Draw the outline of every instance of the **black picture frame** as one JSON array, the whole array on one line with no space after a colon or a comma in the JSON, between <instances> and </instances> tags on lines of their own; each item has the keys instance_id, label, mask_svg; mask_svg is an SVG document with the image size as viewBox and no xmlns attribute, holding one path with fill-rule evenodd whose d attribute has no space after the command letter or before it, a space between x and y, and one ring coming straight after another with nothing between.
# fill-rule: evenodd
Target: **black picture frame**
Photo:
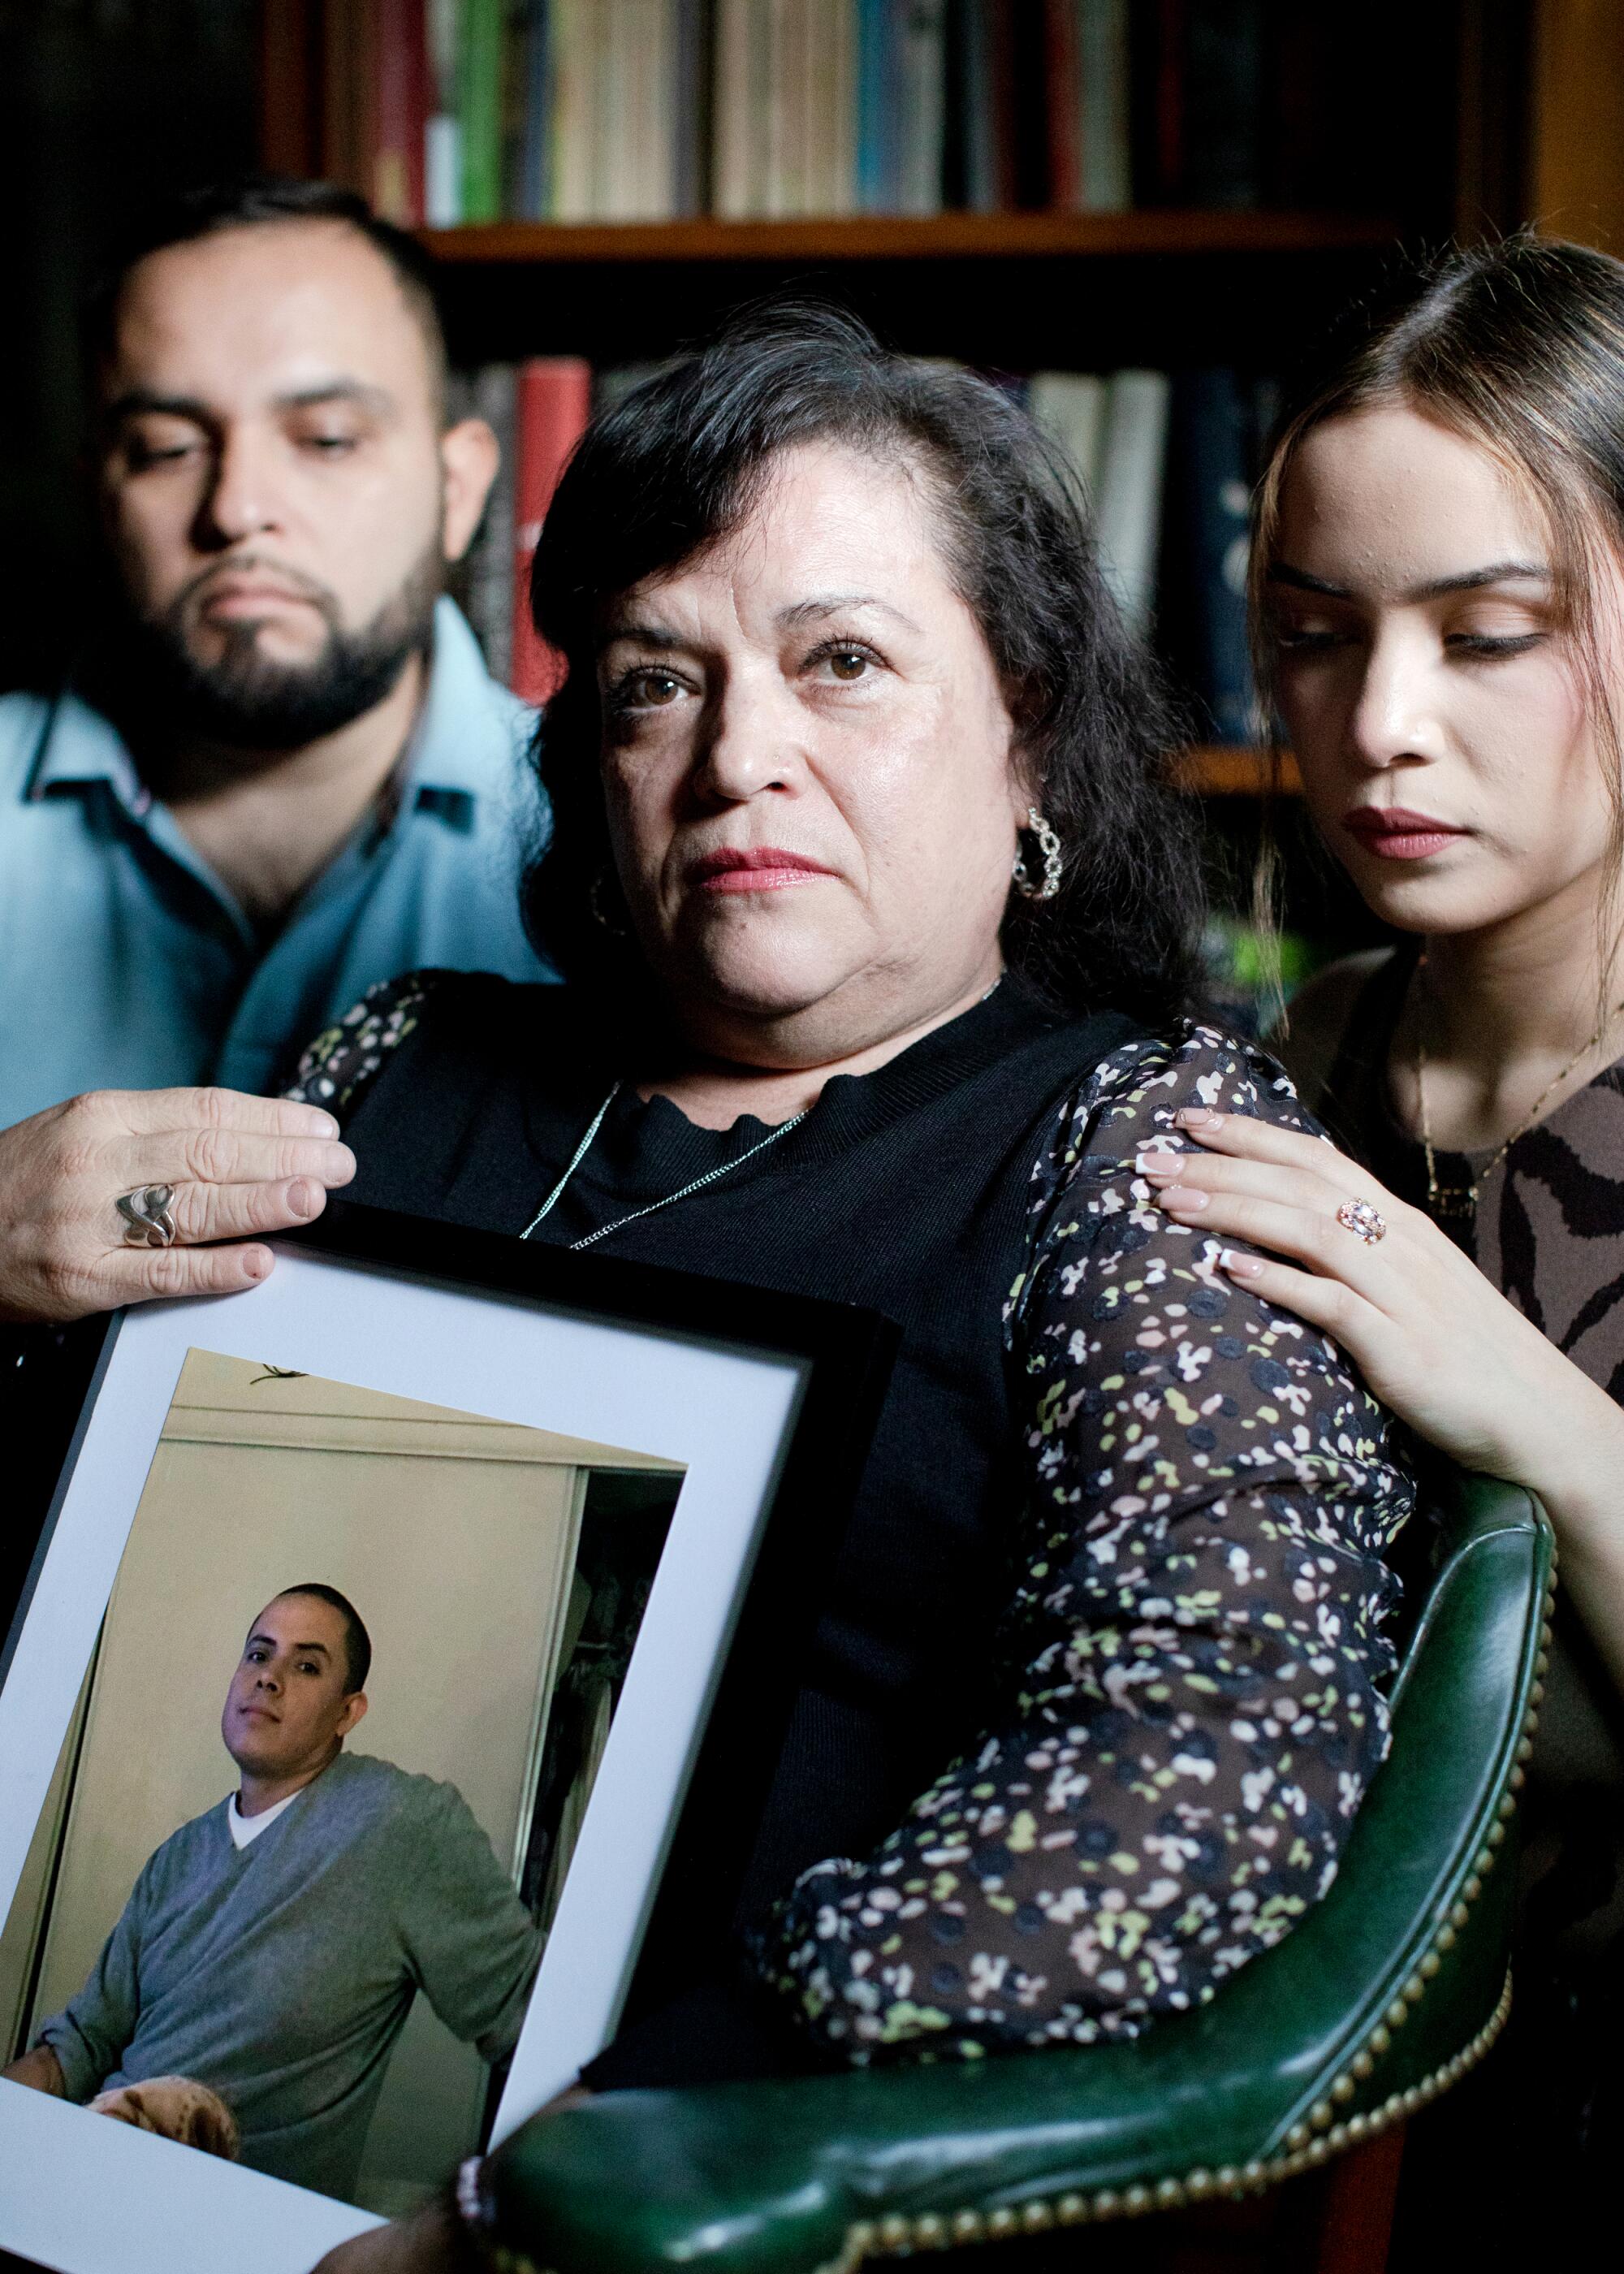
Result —
<instances>
[{"instance_id":1,"label":"black picture frame","mask_svg":"<svg viewBox=\"0 0 1624 2274\"><path fill-rule=\"evenodd\" d=\"M623 2018L642 2021L666 2007L678 2014L697 1990L739 1971L740 1900L760 1824L901 1337L898 1327L874 1312L597 1254L581 1254L338 1201L314 1224L274 1243L291 1257L457 1297L537 1307L560 1321L621 1328L723 1354L793 1362L801 1387L739 1587L731 1631L716 1668L685 1788L671 1817L664 1863L655 1875L622 2007ZM130 1312L109 1319L0 1659L0 1692L27 1621ZM209 1302L192 1302L184 1332L200 1347L207 1344ZM109 2155L124 2153L124 2127L108 2125ZM0 2263L22 2237L0 2230Z\"/></svg>"}]
</instances>

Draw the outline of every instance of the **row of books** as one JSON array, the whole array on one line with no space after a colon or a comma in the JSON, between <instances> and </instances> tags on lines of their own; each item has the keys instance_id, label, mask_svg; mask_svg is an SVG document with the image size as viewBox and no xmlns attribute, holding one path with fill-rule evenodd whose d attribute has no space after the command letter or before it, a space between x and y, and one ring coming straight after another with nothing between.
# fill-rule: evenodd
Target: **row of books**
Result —
<instances>
[{"instance_id":1,"label":"row of books","mask_svg":"<svg viewBox=\"0 0 1624 2274\"><path fill-rule=\"evenodd\" d=\"M323 170L363 190L382 213L405 225L679 218L710 212L727 217L1052 208L1108 212L1139 204L1250 205L1265 198L1272 108L1303 102L1282 80L1266 0L311 0L321 15Z\"/></svg>"},{"instance_id":2,"label":"row of books","mask_svg":"<svg viewBox=\"0 0 1624 2274\"><path fill-rule=\"evenodd\" d=\"M1244 626L1247 513L1260 440L1273 409L1271 388L1222 368L1175 373L1129 369L1105 375L1049 372L998 381L1020 396L1069 458L1087 500L1106 573L1131 623L1153 635L1201 708L1200 733L1210 740L1244 744L1257 736ZM463 574L463 599L492 673L530 701L545 702L553 685L553 661L531 628L528 609L529 567L558 475L592 414L624 396L653 366L635 365L596 373L579 357L539 357L459 376L459 406L490 421L502 447L502 470Z\"/></svg>"}]
</instances>

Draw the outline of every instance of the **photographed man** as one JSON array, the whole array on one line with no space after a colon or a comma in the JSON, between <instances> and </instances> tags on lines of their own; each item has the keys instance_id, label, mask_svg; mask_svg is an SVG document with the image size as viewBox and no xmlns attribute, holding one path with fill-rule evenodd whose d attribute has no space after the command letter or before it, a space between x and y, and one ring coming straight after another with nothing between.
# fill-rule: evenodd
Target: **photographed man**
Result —
<instances>
[{"instance_id":1,"label":"photographed man","mask_svg":"<svg viewBox=\"0 0 1624 2274\"><path fill-rule=\"evenodd\" d=\"M456 1789L342 1747L365 1714L371 1645L356 1609L334 1588L304 1584L278 1595L252 1623L225 1701L221 1734L241 1777L238 1791L180 1828L149 1858L87 1982L4 2076L82 2104L160 2077L209 2089L236 2120L244 2164L340 2198L351 2195L387 2061L419 1987L446 2025L492 2064L512 2052L539 1956L542 1938Z\"/></svg>"},{"instance_id":2,"label":"photographed man","mask_svg":"<svg viewBox=\"0 0 1624 2274\"><path fill-rule=\"evenodd\" d=\"M204 1084L266 1093L303 1044L380 981L424 965L546 977L519 923L515 851L538 838L544 820L523 756L534 714L489 678L469 627L441 588L478 526L499 456L488 425L448 415L445 351L424 254L349 193L321 184L268 182L192 196L140 238L94 311L94 475L110 573L71 686L57 695L0 697L0 1130L82 1091Z\"/></svg>"}]
</instances>

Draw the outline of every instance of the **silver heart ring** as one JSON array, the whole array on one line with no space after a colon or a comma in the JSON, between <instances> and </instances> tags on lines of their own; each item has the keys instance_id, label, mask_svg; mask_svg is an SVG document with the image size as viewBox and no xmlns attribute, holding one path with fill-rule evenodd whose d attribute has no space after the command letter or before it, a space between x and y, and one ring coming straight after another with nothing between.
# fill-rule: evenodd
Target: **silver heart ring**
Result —
<instances>
[{"instance_id":1,"label":"silver heart ring","mask_svg":"<svg viewBox=\"0 0 1624 2274\"><path fill-rule=\"evenodd\" d=\"M177 1231L169 1208L174 1197L174 1188L166 1183L134 1189L117 1199L115 1205L124 1224L124 1238L126 1244L161 1247L173 1245Z\"/></svg>"},{"instance_id":2,"label":"silver heart ring","mask_svg":"<svg viewBox=\"0 0 1624 2274\"><path fill-rule=\"evenodd\" d=\"M1361 1198L1343 1201L1335 1211L1337 1222L1367 1245L1374 1245L1385 1236L1387 1228L1385 1220L1372 1204Z\"/></svg>"}]
</instances>

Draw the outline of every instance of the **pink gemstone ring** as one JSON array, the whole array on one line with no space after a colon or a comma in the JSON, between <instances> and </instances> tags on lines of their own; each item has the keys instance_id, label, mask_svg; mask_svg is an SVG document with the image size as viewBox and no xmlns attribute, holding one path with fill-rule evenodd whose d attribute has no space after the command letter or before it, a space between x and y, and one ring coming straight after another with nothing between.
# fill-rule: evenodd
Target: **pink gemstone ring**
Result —
<instances>
[{"instance_id":1,"label":"pink gemstone ring","mask_svg":"<svg viewBox=\"0 0 1624 2274\"><path fill-rule=\"evenodd\" d=\"M1387 1228L1384 1218L1372 1204L1361 1198L1342 1202L1336 1210L1336 1221L1366 1245L1374 1245L1385 1236Z\"/></svg>"}]
</instances>

